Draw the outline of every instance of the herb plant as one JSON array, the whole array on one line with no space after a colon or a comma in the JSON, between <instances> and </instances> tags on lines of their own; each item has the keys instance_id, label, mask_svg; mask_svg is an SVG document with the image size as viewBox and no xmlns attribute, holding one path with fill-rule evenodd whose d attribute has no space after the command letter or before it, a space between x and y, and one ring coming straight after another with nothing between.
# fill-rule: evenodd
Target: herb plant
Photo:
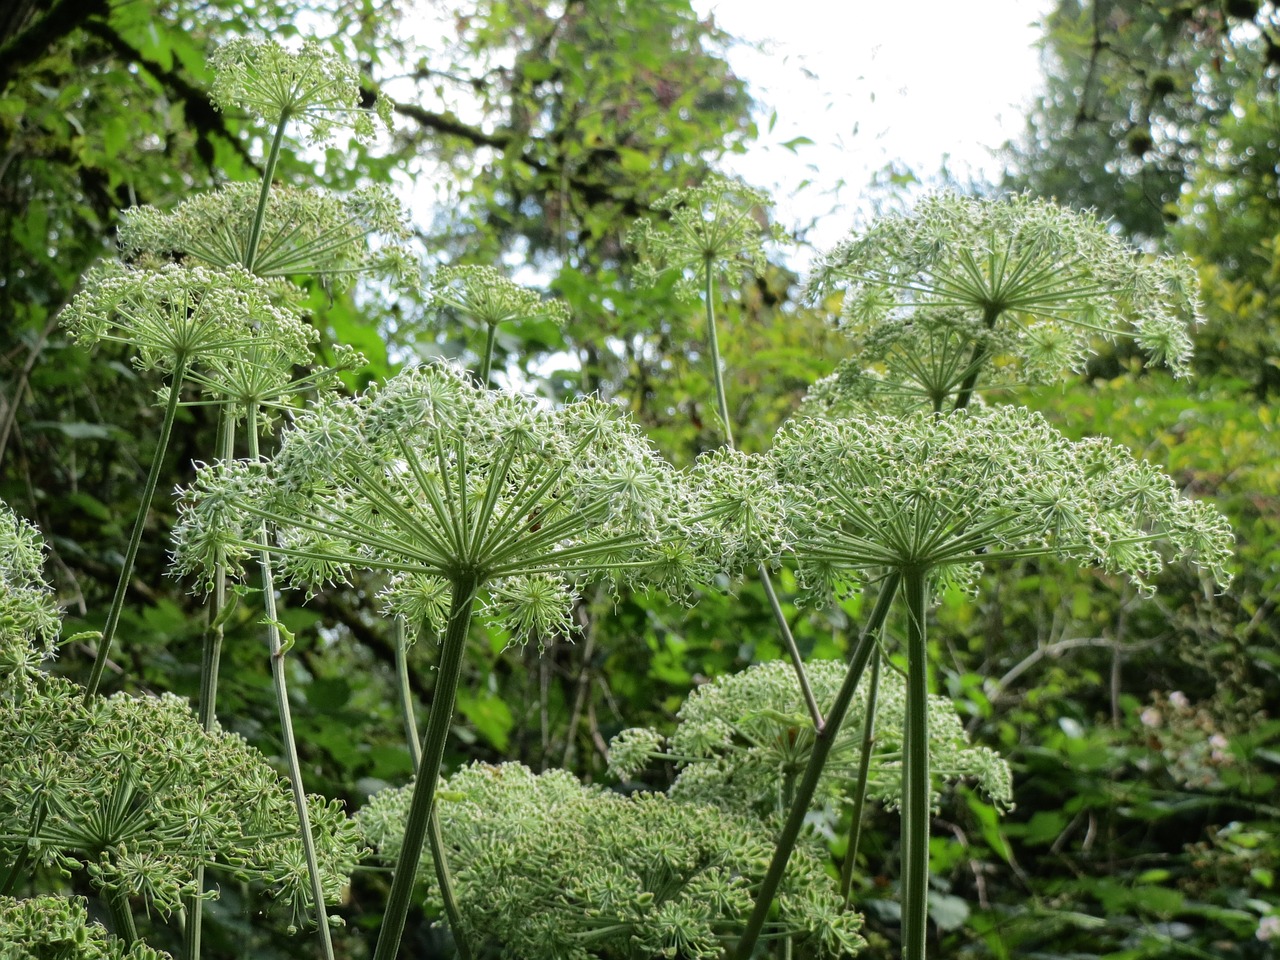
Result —
<instances>
[{"instance_id":1,"label":"herb plant","mask_svg":"<svg viewBox=\"0 0 1280 960\"><path fill-rule=\"evenodd\" d=\"M387 102L365 109L356 71L320 47L232 41L215 54L214 102L269 124L263 180L128 214L119 242L127 262L94 271L62 319L78 343L128 343L140 369L162 375L160 440L86 688L44 669L59 646L59 621L36 530L3 507L0 515L0 936L12 956L152 957L134 914L181 919L185 956L199 958L206 869L244 882L287 905L291 927L314 918L324 956L334 957L328 912L364 852L392 873L373 958L394 960L415 899L446 919L459 955L534 958L752 958L762 937L784 956L844 957L865 947L851 881L864 805L870 798L902 811L902 957L925 960L931 811L944 801L943 783L973 779L999 808L1013 804L1011 770L991 748L969 742L950 700L930 692L927 634L932 598L951 588L975 589L983 565L1033 556L1095 566L1148 594L1165 563L1184 560L1221 586L1229 580L1231 531L1211 505L1184 497L1167 476L1104 438L1070 442L1040 416L987 396L1017 381L1042 381L1079 367L1098 340L1127 336L1183 376L1199 305L1185 262L1136 256L1093 219L1035 199L932 198L853 237L821 260L808 289L823 306L839 295L853 354L815 388L763 455L738 451L719 343L717 279L734 284L764 268L768 197L719 177L665 196L631 233L641 282L669 273L705 309L710 379L725 444L679 469L661 456L624 409L594 396L554 405L490 386L497 331L503 324L568 318L567 308L483 265L444 266L432 275L427 302L447 320L464 318L486 332L476 375L441 360L417 364L354 395L341 378L363 360L341 344L319 358L319 333L301 310L300 277L333 287L374 271L393 284L419 284L402 213L383 187L339 196L274 183L287 128L323 143L341 127L367 138ZM668 789L624 794L559 771L476 763L440 776L474 623L518 646L572 637L588 583L615 596L651 589L684 602L747 576L761 582L791 664L761 663L693 690L667 730L628 729L612 741L609 766L630 786L665 763L676 770ZM399 706L416 775L411 784L378 792L351 820L338 802L306 794L292 723L286 664L293 643L277 608L277 584L315 595L350 584L395 624ZM99 693L165 451L182 404L218 410L219 446L180 495L173 566L210 595L196 712L176 697ZM259 590L288 779L218 722L217 691L223 624ZM772 580L785 567L803 609L867 600L846 662L803 656ZM406 650L413 640L438 641L437 674L424 730L414 715ZM83 899L11 895L60 874L81 875L110 915L111 931L90 922ZM847 805L853 833L838 882L816 822Z\"/></svg>"}]
</instances>

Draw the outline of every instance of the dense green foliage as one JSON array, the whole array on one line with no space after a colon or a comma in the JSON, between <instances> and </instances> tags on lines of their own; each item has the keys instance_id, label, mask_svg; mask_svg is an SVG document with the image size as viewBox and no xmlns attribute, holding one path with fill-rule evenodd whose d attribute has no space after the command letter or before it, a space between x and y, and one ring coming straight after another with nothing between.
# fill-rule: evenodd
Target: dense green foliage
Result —
<instances>
[{"instance_id":1,"label":"dense green foliage","mask_svg":"<svg viewBox=\"0 0 1280 960\"><path fill-rule=\"evenodd\" d=\"M1276 23L1253 5L1181 2L1064 3L1046 22L1048 85L1007 185L1111 216L1113 232L1028 197L990 206L949 197L852 239L825 259L804 307L760 226L762 199L743 187L705 218L694 202L726 187L703 174L752 135L747 89L723 61L725 38L680 0L451 5L430 31L388 19L370 3L335 0L314 18L291 3L61 3L48 15L19 3L0 31L0 499L44 533L47 557L25 521L6 529L0 561L0 673L54 713L0 751L0 814L66 841L30 853L39 870L0 868L3 894L132 895L147 940L178 955L175 913L190 881L138 882L204 862L222 895L204 906L206 956L300 956L310 888L297 838L204 835L196 852L179 842L163 817L193 817L192 771L112 723L142 715L201 770L251 769L253 798L213 801L209 818L289 804L287 787L251 748L284 757L272 669L287 676L298 748L327 861L345 874L353 841L336 801L365 811L366 841L394 853L414 791L403 786L420 761L404 744L400 674L420 704L434 704L459 596L468 604L438 806L457 872L462 928L518 944L566 935L565 956L595 935L601 956L711 956L734 938L813 742L805 705L732 685L790 678L765 586L733 575L807 545L805 562L773 570L782 612L826 710L871 610L885 565L913 565L921 531L859 506L889 486L949 546L928 625L897 611L869 668L884 734L868 722L864 681L831 760L765 935L832 953L866 939L869 958L898 955L902 752L908 641L928 655L934 691L928 751L937 779L977 774L988 791L944 789L926 843L931 953L968 958L1267 957L1280 930L1279 722L1280 452L1274 408L1280 205L1274 189ZM250 237L271 130L215 81L208 57L234 35L296 37L305 22L326 36L311 56L339 53L362 91L353 116L372 127L376 89L389 95L395 135L305 147L325 130L287 130L263 237ZM166 495L221 449L216 401L242 405L235 454L248 454L256 417L290 423L299 400L385 382L409 359L442 354L542 398L526 404L431 367L297 422L271 466L205 467L179 511ZM106 616L167 399L182 400L137 561L93 710L38 669L65 617L53 673L85 681ZM806 409L867 417L883 409L976 407L938 433L924 414L910 431L788 427L769 476L721 441L762 452L812 382ZM344 888L327 876L338 955L368 956L387 900L388 874L370 860ZM247 336L232 328L183 388L165 386L191 315L225 316L221 295L258 320L248 364L227 366L220 349ZM1230 562L1209 509L1170 525L1179 548L1235 575L1229 590L1118 540L1190 502L1221 508L1239 538ZM135 957L73 898L47 905L49 949ZM280 610L264 610L254 549L261 518L297 520ZM244 561L247 582L211 611L165 570L175 524L185 563L211 585L219 556ZM451 949L429 922L449 912L424 858L404 943L423 957ZM162 690L200 700L202 650L224 636L216 737ZM127 348L78 340L138 339L137 312L112 309L181 283L182 317L148 317L141 365ZM993 476L981 525L999 540L952 542L955 492ZM777 509L778 482L801 486L843 470L842 503L814 492L798 526ZM103 794L121 829L151 836L153 849L86 832L81 804ZM384 189L412 178L439 212L409 231ZM1134 262L1117 236L1190 255L1204 285L1202 306L1182 261ZM200 272L230 269L257 259L233 294L205 295ZM627 798L608 790L608 740L623 731L612 765L654 793ZM994 482L1038 456L1062 486ZM26 936L32 912L2 898L0 942ZM542 930L524 927L519 906L543 898L565 914ZM863 735L875 742L864 816L855 784ZM730 270L701 272L724 239L746 256ZM569 878L549 869L548 853L593 868ZM326 485L320 464L339 463L359 482ZM387 612L430 625L414 645ZM17 698L0 703L20 731L33 713ZM971 444L966 430L1000 420L995 442ZM114 238L123 266L89 274ZM717 349L732 377L718 395L710 388ZM69 753L60 724L97 732ZM260 918L263 889L274 887L288 905ZM1165 358L1186 380L1138 363L1138 352ZM409 464L413 478L379 486L389 463ZM1103 562L1098 574L1071 571L1060 559ZM673 223L688 243L654 252ZM230 46L223 65L251 62L251 48ZM840 868L858 916L832 891ZM636 556L659 528L665 553ZM6 862L28 839L0 836ZM988 554L1024 538L1003 565ZM727 235L698 235L722 216Z\"/></svg>"}]
</instances>

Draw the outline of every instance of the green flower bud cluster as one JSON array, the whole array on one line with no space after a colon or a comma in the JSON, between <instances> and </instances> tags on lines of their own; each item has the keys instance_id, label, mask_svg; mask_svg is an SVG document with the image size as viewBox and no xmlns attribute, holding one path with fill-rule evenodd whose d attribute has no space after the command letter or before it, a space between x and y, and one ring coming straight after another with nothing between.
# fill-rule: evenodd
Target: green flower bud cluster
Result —
<instances>
[{"instance_id":1,"label":"green flower bud cluster","mask_svg":"<svg viewBox=\"0 0 1280 960\"><path fill-rule=\"evenodd\" d=\"M666 218L657 223L645 217L636 222L629 233L628 242L638 253L636 280L643 285L653 285L667 271L677 274L677 295L693 301L701 295L706 271L729 270L752 278L760 275L767 266L763 238L783 239L779 229L761 226L772 203L767 193L747 186L741 181L713 175L697 186L672 190L654 203L652 209Z\"/></svg>"},{"instance_id":2,"label":"green flower bud cluster","mask_svg":"<svg viewBox=\"0 0 1280 960\"><path fill-rule=\"evenodd\" d=\"M168 953L154 949L139 940L131 945L112 935L99 923L89 921L86 900L78 897L40 896L25 900L0 895L0 960L172 960Z\"/></svg>"},{"instance_id":3,"label":"green flower bud cluster","mask_svg":"<svg viewBox=\"0 0 1280 960\"><path fill-rule=\"evenodd\" d=\"M790 492L799 575L815 587L831 579L835 570L869 572L886 568L932 570L949 567L959 576L974 563L1010 557L1055 556L1102 567L1105 571L1126 576L1145 592L1166 561L1157 544L1164 543L1172 555L1205 569L1218 584L1228 583L1233 540L1228 523L1209 503L1183 498L1171 479L1114 443L1098 438L1070 442L1037 414L1020 408L1001 407L946 415L919 413L901 418L854 417L836 421L803 420L790 423L780 432L771 454Z\"/></svg>"},{"instance_id":4,"label":"green flower bud cluster","mask_svg":"<svg viewBox=\"0 0 1280 960\"><path fill-rule=\"evenodd\" d=\"M420 272L416 259L403 243L409 236L406 214L386 185L365 187L345 194L277 185L270 191L261 218L262 228L253 259L253 273L270 278L312 276L339 287L362 272L386 275L398 280L417 281ZM235 267L249 262L254 222L259 216L261 185L254 183L229 183L219 189L187 199L168 212L144 205L124 212L118 240L122 255L132 260L145 257L173 259L215 268Z\"/></svg>"},{"instance_id":5,"label":"green flower bud cluster","mask_svg":"<svg viewBox=\"0 0 1280 960\"><path fill-rule=\"evenodd\" d=\"M495 766L472 764L439 785L437 807L467 937L473 943L500 946L505 956L565 960L644 957L713 958L722 956L739 931L768 860L773 836L756 821L713 806L675 801L663 795L637 794L627 797L582 783L565 771L553 770L537 775L518 763ZM845 909L824 867L825 855L814 845L798 848L787 869L777 911L766 928L767 938L793 937L797 955L817 958L845 956L863 948L860 915ZM386 859L397 856L410 788L381 791L357 815L366 838ZM433 888L430 905L439 908Z\"/></svg>"},{"instance_id":6,"label":"green flower bud cluster","mask_svg":"<svg viewBox=\"0 0 1280 960\"><path fill-rule=\"evenodd\" d=\"M1184 377L1192 349L1186 326L1202 321L1196 274L1187 258L1143 258L1110 233L1103 222L1027 196L1014 196L994 201L942 195L924 199L912 214L886 217L838 245L818 262L807 288L815 300L845 286L842 324L853 338L857 369L842 371L842 380L864 391L914 394L939 409L939 394L967 396L978 374L970 365L995 367L998 380L1042 381L1080 367L1096 339L1133 338L1143 350Z\"/></svg>"},{"instance_id":7,"label":"green flower bud cluster","mask_svg":"<svg viewBox=\"0 0 1280 960\"><path fill-rule=\"evenodd\" d=\"M0 685L7 683L11 677L34 676L42 662L53 655L55 643L60 629L61 616L52 590L43 579L44 544L35 527L15 515L7 505L0 501Z\"/></svg>"},{"instance_id":8,"label":"green flower bud cluster","mask_svg":"<svg viewBox=\"0 0 1280 960\"><path fill-rule=\"evenodd\" d=\"M673 761L680 771L669 792L674 800L719 806L740 814L768 818L785 813L788 801L786 784L798 778L807 765L816 735L790 665L779 661L753 665L738 674L722 676L694 690L678 711L675 730L666 740L654 731L641 728L624 731L610 743L609 766L614 774L630 780L655 759ZM999 807L1012 806L1012 780L1008 765L988 748L971 745L949 699L933 695L928 699L930 768L944 781L973 779ZM902 790L902 738L906 707L905 680L891 669L880 677L866 796L897 807ZM848 798L858 773L868 691L866 684L861 686L839 730L813 801L817 805ZM815 661L807 664L807 676L816 699L825 712L844 679L848 666L838 661Z\"/></svg>"},{"instance_id":9,"label":"green flower bud cluster","mask_svg":"<svg viewBox=\"0 0 1280 960\"><path fill-rule=\"evenodd\" d=\"M0 699L0 729L7 731L0 743L0 859L9 863L24 850L32 862L68 872L85 870L95 889L108 895L141 898L147 908L168 914L181 906L184 897L201 895L193 878L198 865L217 866L237 877L261 883L291 910L295 923L307 913L311 894L296 829L287 826L298 821L289 786L258 752L234 734L205 732L184 701L174 696L85 698L82 687L46 674L6 688ZM361 850L353 822L346 817L339 802L311 796L309 808L323 872L326 899L336 902Z\"/></svg>"},{"instance_id":10,"label":"green flower bud cluster","mask_svg":"<svg viewBox=\"0 0 1280 960\"><path fill-rule=\"evenodd\" d=\"M269 546L289 582L314 591L357 571L380 570L393 575L380 595L389 613L420 617L444 610L455 583L488 585L485 611L520 640L549 638L566 628L579 583L589 575L625 582L647 583L661 559L657 549L668 535L686 539L697 520L688 520L692 498L678 473L658 457L643 434L612 405L588 398L551 411L524 397L475 387L462 372L436 364L408 370L356 399L317 406L291 424L272 463L241 461L204 467L184 497L175 534L177 563L183 571L211 572L220 555L236 569L258 548L257 530L263 519L275 526L277 539ZM706 560L685 576L712 572Z\"/></svg>"},{"instance_id":11,"label":"green flower bud cluster","mask_svg":"<svg viewBox=\"0 0 1280 960\"><path fill-rule=\"evenodd\" d=\"M336 126L350 127L358 139L371 139L376 131L372 112L361 108L361 92L358 71L345 59L315 42L304 42L296 54L288 51L274 41L257 41L241 38L224 43L209 59L215 75L209 94L219 110L243 109L272 125L295 120L306 127L308 143L321 144L330 141ZM391 129L391 104L380 96L375 106L376 116Z\"/></svg>"}]
</instances>

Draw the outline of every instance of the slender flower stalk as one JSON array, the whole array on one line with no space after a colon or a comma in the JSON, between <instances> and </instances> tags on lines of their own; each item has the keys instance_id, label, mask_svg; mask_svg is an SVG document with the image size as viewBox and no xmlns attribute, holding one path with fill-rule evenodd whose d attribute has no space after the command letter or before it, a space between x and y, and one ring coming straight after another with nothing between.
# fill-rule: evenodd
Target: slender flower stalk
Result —
<instances>
[{"instance_id":1,"label":"slender flower stalk","mask_svg":"<svg viewBox=\"0 0 1280 960\"><path fill-rule=\"evenodd\" d=\"M766 262L757 212L768 208L768 196L737 181L712 176L701 187L671 191L653 206L656 211L668 213L670 219L660 227L643 218L633 228L628 239L640 254L639 273L642 282L653 283L664 272L673 271L678 275L677 292L691 300L700 290L705 312L711 371L720 421L727 448L736 449L725 386L715 312L715 278L718 271L740 271L754 277L763 271ZM763 561L756 569L815 728L822 727L824 720L810 686L804 663L776 593L768 567Z\"/></svg>"},{"instance_id":2,"label":"slender flower stalk","mask_svg":"<svg viewBox=\"0 0 1280 960\"><path fill-rule=\"evenodd\" d=\"M852 655L845 679L827 713L827 723L815 733L814 744L786 818L777 838L768 870L755 897L754 905L738 945L736 956L739 960L750 960L792 853L795 848L832 748L876 644L877 637L888 615L900 577L892 572L882 585L880 595Z\"/></svg>"},{"instance_id":3,"label":"slender flower stalk","mask_svg":"<svg viewBox=\"0 0 1280 960\"><path fill-rule=\"evenodd\" d=\"M872 753L875 746L875 724L879 697L882 654L878 648L872 653L871 670L867 688L862 738L860 748L860 759L850 806L850 825L845 857L841 870L841 893L846 910L852 907L853 880L865 814Z\"/></svg>"},{"instance_id":4,"label":"slender flower stalk","mask_svg":"<svg viewBox=\"0 0 1280 960\"><path fill-rule=\"evenodd\" d=\"M324 958L333 960L334 955L327 914L324 882L317 854L293 727L291 710L287 687L285 656L292 643L291 636L286 644L283 640L276 605L274 576L267 547L268 525L264 520L259 526L261 548L259 565L265 609L264 623L267 635L272 677L286 763L299 825L299 836L311 890L312 903ZM255 406L250 406L248 412L248 440L250 458L259 458L258 426ZM225 560L220 569L225 574Z\"/></svg>"},{"instance_id":5,"label":"slender flower stalk","mask_svg":"<svg viewBox=\"0 0 1280 960\"><path fill-rule=\"evenodd\" d=\"M427 838L435 868L441 898L450 927L455 933L455 943L461 960L470 960L471 955L467 938L462 935L463 923L447 858L447 853L441 831L438 812L433 804L428 824ZM421 767L423 749L417 733L417 724L409 681L407 632L403 615L392 619L400 706L415 777Z\"/></svg>"}]
</instances>

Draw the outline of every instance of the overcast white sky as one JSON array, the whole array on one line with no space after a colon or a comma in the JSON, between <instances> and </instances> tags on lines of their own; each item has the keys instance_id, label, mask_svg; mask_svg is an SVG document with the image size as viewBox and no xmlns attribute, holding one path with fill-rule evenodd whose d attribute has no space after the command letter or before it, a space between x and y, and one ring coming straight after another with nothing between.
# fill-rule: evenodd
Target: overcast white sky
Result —
<instances>
[{"instance_id":1,"label":"overcast white sky","mask_svg":"<svg viewBox=\"0 0 1280 960\"><path fill-rule=\"evenodd\" d=\"M821 250L831 245L850 229L864 188L876 171L897 160L925 177L936 173L945 161L954 174L999 175L990 151L1022 131L1025 104L1039 90L1038 22L1048 0L775 0L693 0L700 14L713 13L719 26L736 37L766 44L763 54L743 44L730 54L736 72L748 80L763 109L760 140L745 157L731 159L730 168L752 183L773 190L782 224L792 229L820 217L809 239ZM780 145L802 135L816 142L790 151ZM766 132L770 108L778 112L773 132ZM813 183L796 192L805 179Z\"/></svg>"}]
</instances>

